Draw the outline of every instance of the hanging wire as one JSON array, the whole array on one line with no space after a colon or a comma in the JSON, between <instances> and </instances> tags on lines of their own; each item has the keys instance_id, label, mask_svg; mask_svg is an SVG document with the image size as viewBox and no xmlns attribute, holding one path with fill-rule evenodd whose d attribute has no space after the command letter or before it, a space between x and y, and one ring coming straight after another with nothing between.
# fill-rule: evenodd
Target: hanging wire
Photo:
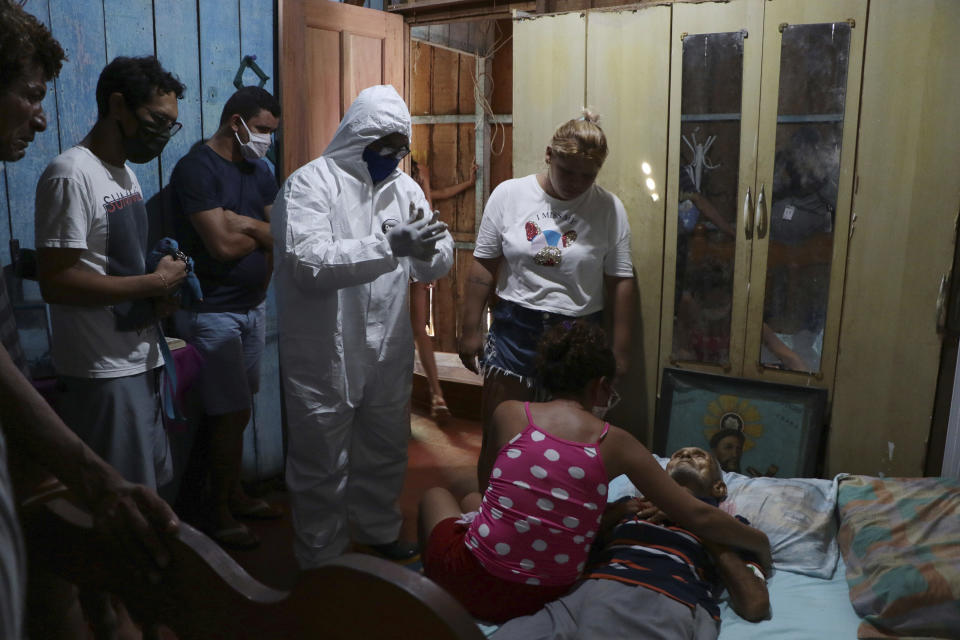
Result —
<instances>
[{"instance_id":1,"label":"hanging wire","mask_svg":"<svg viewBox=\"0 0 960 640\"><path fill-rule=\"evenodd\" d=\"M492 98L495 80L491 74L485 71L478 76L475 69L470 73L474 83L474 91L475 99L480 105L485 115L491 123L491 136L490 141L491 155L500 156L504 150L506 141L505 124L496 120L496 115L486 95L481 95L480 88L480 79L484 78L488 86L488 92ZM509 37L505 38L490 51L479 57L485 61L492 58L500 49L512 39L512 33ZM496 21L492 21L493 29L500 34L495 34L494 42L502 33L500 26ZM499 148L496 148L496 142L499 134Z\"/></svg>"}]
</instances>

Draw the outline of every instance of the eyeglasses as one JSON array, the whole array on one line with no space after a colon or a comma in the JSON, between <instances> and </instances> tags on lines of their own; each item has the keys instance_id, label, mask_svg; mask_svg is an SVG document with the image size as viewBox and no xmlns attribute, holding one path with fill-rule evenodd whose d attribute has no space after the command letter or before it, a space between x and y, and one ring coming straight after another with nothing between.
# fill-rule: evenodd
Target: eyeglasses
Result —
<instances>
[{"instance_id":1,"label":"eyeglasses","mask_svg":"<svg viewBox=\"0 0 960 640\"><path fill-rule=\"evenodd\" d=\"M384 146L374 150L380 157L391 157L399 161L401 160L410 153L410 148L405 145L400 147Z\"/></svg>"},{"instance_id":2,"label":"eyeglasses","mask_svg":"<svg viewBox=\"0 0 960 640\"><path fill-rule=\"evenodd\" d=\"M172 120L168 117L160 113L147 109L147 112L154 124L161 128L168 130L170 135L172 136L179 132L182 128L182 123Z\"/></svg>"}]
</instances>

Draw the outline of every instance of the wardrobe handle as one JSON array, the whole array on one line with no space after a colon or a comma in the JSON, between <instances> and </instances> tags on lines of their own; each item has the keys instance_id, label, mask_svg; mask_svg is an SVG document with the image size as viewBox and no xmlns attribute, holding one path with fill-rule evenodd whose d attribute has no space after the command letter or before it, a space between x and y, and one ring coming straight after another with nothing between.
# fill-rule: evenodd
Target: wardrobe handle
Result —
<instances>
[{"instance_id":1,"label":"wardrobe handle","mask_svg":"<svg viewBox=\"0 0 960 640\"><path fill-rule=\"evenodd\" d=\"M946 324L946 306L947 288L948 276L945 274L941 276L936 305L936 333L941 336L944 332Z\"/></svg>"},{"instance_id":2,"label":"wardrobe handle","mask_svg":"<svg viewBox=\"0 0 960 640\"><path fill-rule=\"evenodd\" d=\"M752 200L751 189L748 185L743 205L743 223L746 239L748 240L752 239L753 233L753 220L751 215L752 205Z\"/></svg>"},{"instance_id":3,"label":"wardrobe handle","mask_svg":"<svg viewBox=\"0 0 960 640\"><path fill-rule=\"evenodd\" d=\"M765 186L763 183L757 198L756 213L756 230L758 239L762 239L765 237L767 228L767 209L765 195Z\"/></svg>"}]
</instances>

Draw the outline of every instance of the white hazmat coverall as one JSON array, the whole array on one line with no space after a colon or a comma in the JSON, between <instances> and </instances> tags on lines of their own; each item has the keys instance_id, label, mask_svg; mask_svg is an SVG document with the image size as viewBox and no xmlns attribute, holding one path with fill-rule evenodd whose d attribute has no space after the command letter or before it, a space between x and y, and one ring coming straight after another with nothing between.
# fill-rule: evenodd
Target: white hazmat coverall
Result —
<instances>
[{"instance_id":1,"label":"white hazmat coverall","mask_svg":"<svg viewBox=\"0 0 960 640\"><path fill-rule=\"evenodd\" d=\"M410 137L411 121L407 106L391 86L378 86L364 89L349 108L324 154L294 172L285 182L272 209L280 361L288 431L286 482L291 495L296 557L301 568L310 568L347 551L352 540L366 545L396 541L403 521L397 504L407 463L407 442L410 430L407 406L411 392L414 349L407 297L409 276L428 282L447 274L453 260L453 240L448 232L436 245L438 251L429 262L410 257L395 258L383 230L384 221L408 221L410 202L431 216L424 193L412 178L396 169L375 186L361 156L366 145L395 131Z\"/></svg>"}]
</instances>

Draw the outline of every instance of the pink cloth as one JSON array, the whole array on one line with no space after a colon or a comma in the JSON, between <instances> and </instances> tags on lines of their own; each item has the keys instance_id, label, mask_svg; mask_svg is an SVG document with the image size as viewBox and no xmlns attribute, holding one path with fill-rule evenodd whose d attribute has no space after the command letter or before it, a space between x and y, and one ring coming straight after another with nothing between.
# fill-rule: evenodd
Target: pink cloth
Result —
<instances>
[{"instance_id":1,"label":"pink cloth","mask_svg":"<svg viewBox=\"0 0 960 640\"><path fill-rule=\"evenodd\" d=\"M604 438L609 428L607 423L597 443L573 442L559 438L537 427L532 421L528 403L526 407L528 426L499 452L478 514L471 524L465 543L488 572L502 579L529 584L550 585L570 584L577 579L584 566L606 502L607 476L596 445Z\"/></svg>"}]
</instances>

